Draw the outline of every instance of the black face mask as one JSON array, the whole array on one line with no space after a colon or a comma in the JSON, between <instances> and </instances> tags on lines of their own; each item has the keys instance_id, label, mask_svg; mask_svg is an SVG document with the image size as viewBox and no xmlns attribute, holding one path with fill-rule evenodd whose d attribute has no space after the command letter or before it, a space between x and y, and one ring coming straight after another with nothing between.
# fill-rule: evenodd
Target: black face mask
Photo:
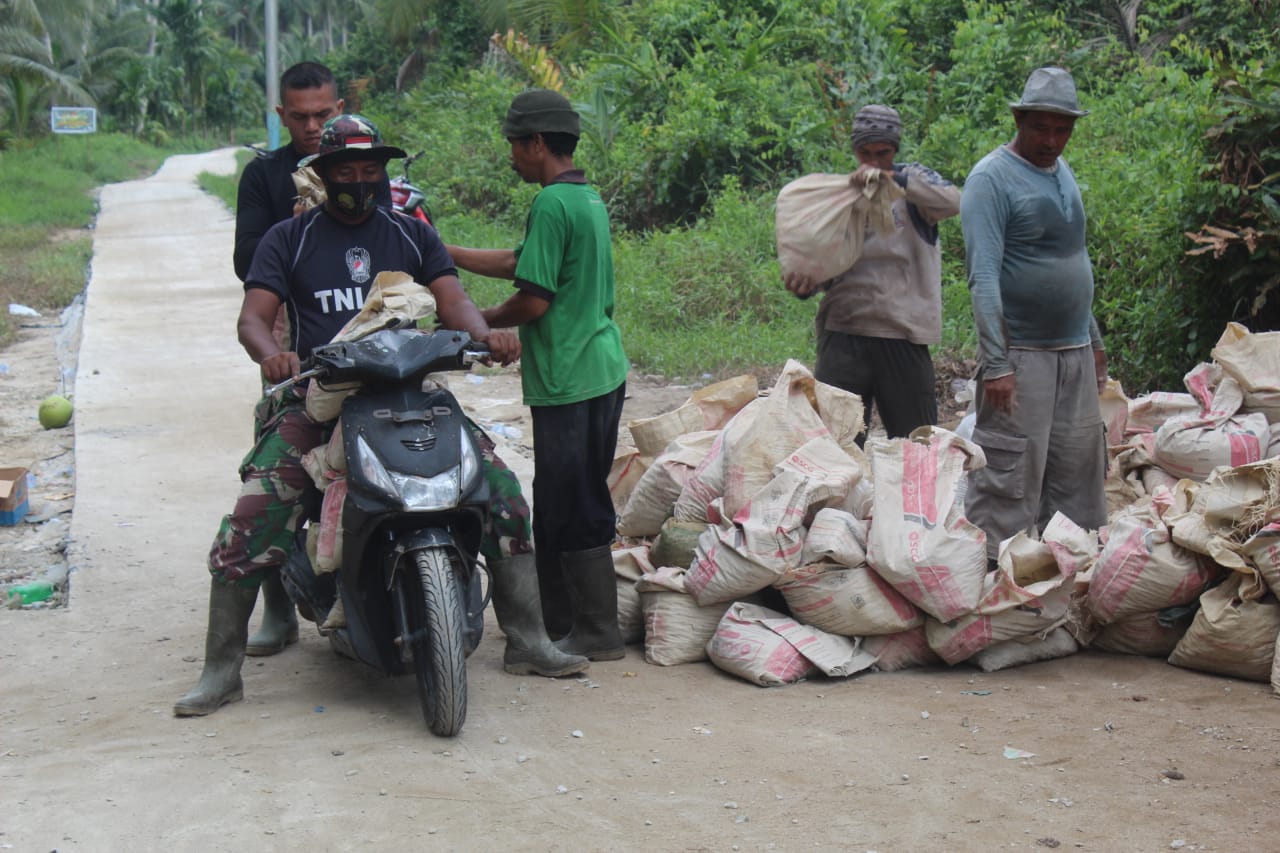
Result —
<instances>
[{"instance_id":1,"label":"black face mask","mask_svg":"<svg viewBox=\"0 0 1280 853\"><path fill-rule=\"evenodd\" d=\"M374 210L379 190L384 181L372 182L340 182L325 180L326 197L338 212L352 218L362 219Z\"/></svg>"}]
</instances>

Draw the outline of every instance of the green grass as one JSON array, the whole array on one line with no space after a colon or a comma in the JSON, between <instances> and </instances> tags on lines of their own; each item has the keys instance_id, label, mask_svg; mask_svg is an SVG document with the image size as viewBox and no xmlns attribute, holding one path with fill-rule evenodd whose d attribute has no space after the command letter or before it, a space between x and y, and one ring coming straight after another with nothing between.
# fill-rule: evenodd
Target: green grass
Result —
<instances>
[{"instance_id":1,"label":"green grass","mask_svg":"<svg viewBox=\"0 0 1280 853\"><path fill-rule=\"evenodd\" d=\"M101 133L83 137L48 136L14 141L0 155L0 243L0 306L15 302L44 311L55 311L66 306L83 290L92 247L89 228L98 209L94 190L103 184L136 178L153 172L168 154L200 149L200 140L184 141L163 150L123 134ZM0 313L0 346L10 341L14 331L7 311Z\"/></svg>"},{"instance_id":2,"label":"green grass","mask_svg":"<svg viewBox=\"0 0 1280 853\"><path fill-rule=\"evenodd\" d=\"M236 208L236 200L239 178L246 164L255 156L251 151L241 150L236 153L236 168L233 174L226 175L207 172L201 172L197 177L198 186L203 190L220 199L233 214Z\"/></svg>"}]
</instances>

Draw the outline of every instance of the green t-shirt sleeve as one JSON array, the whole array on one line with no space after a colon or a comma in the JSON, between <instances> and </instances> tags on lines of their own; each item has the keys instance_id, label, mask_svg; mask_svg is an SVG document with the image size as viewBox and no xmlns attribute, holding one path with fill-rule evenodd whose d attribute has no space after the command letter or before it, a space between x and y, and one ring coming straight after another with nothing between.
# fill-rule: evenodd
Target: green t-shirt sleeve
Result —
<instances>
[{"instance_id":1,"label":"green t-shirt sleeve","mask_svg":"<svg viewBox=\"0 0 1280 853\"><path fill-rule=\"evenodd\" d=\"M537 285L552 294L556 293L561 276L561 267L564 261L564 248L568 240L568 223L563 207L548 197L548 193L540 193L532 205L527 223L525 238L516 249L517 264L514 278Z\"/></svg>"}]
</instances>

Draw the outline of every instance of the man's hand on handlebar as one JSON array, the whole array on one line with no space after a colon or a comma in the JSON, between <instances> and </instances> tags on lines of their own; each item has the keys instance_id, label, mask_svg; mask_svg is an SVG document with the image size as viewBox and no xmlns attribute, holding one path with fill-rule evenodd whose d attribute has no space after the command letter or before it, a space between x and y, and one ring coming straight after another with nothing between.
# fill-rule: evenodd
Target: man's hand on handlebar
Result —
<instances>
[{"instance_id":1,"label":"man's hand on handlebar","mask_svg":"<svg viewBox=\"0 0 1280 853\"><path fill-rule=\"evenodd\" d=\"M514 330L506 329L491 329L486 343L490 350L490 360L505 366L514 362L520 358L521 352L521 347L518 335Z\"/></svg>"},{"instance_id":2,"label":"man's hand on handlebar","mask_svg":"<svg viewBox=\"0 0 1280 853\"><path fill-rule=\"evenodd\" d=\"M297 376L300 371L300 360L296 352L278 352L263 359L260 363L263 376L270 384L277 384Z\"/></svg>"}]
</instances>

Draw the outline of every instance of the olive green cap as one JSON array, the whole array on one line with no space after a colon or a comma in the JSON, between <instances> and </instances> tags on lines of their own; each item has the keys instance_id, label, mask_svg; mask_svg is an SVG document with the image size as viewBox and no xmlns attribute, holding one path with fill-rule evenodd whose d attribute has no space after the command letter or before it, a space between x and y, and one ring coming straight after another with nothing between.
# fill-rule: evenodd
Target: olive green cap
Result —
<instances>
[{"instance_id":1,"label":"olive green cap","mask_svg":"<svg viewBox=\"0 0 1280 853\"><path fill-rule=\"evenodd\" d=\"M502 135L508 139L524 137L537 133L565 133L576 137L580 137L580 118L566 97L557 92L544 89L533 89L521 93L513 99L502 125Z\"/></svg>"}]
</instances>

